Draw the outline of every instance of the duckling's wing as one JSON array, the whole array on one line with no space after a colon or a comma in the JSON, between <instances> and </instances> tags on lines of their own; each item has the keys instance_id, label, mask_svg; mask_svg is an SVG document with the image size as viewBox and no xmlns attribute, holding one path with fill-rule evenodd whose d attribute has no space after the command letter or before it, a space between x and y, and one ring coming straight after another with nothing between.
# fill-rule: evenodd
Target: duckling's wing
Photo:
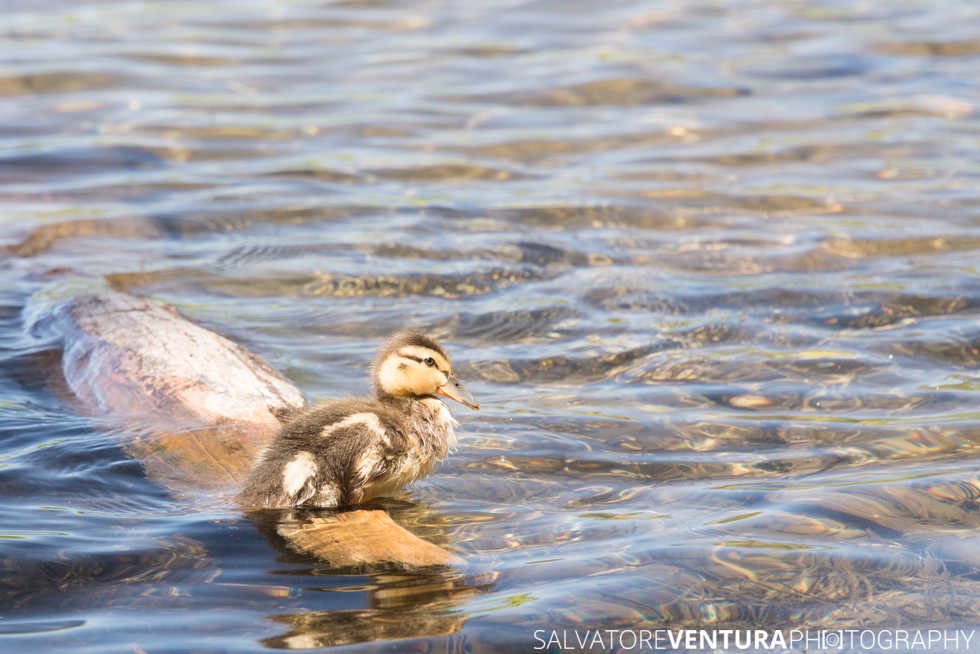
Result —
<instances>
[{"instance_id":1,"label":"duckling's wing","mask_svg":"<svg viewBox=\"0 0 980 654\"><path fill-rule=\"evenodd\" d=\"M385 429L374 429L372 425L351 425L335 432L332 436L332 456L325 457L335 472L335 477L338 483L339 498L342 505L356 505L364 499L364 490L366 486L386 474L391 466L391 461L397 454Z\"/></svg>"}]
</instances>

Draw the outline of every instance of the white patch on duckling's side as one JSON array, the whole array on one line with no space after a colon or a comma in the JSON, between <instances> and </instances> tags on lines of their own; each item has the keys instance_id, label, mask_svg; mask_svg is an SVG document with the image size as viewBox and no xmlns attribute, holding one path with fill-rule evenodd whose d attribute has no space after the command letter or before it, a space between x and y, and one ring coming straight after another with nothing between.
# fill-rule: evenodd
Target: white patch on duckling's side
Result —
<instances>
[{"instance_id":1,"label":"white patch on duckling's side","mask_svg":"<svg viewBox=\"0 0 980 654\"><path fill-rule=\"evenodd\" d=\"M282 483L284 491L288 497L292 498L298 494L301 489L316 475L317 467L313 455L309 452L301 452L294 456L292 460L287 463L283 470L283 481Z\"/></svg>"},{"instance_id":2,"label":"white patch on duckling's side","mask_svg":"<svg viewBox=\"0 0 980 654\"><path fill-rule=\"evenodd\" d=\"M356 468L356 472L360 479L366 481L371 479L372 475L379 466L382 460L381 453L375 448L370 448L361 454L357 461Z\"/></svg>"},{"instance_id":3,"label":"white patch on duckling's side","mask_svg":"<svg viewBox=\"0 0 980 654\"><path fill-rule=\"evenodd\" d=\"M390 445L386 430L376 414L368 412L362 412L353 414L337 422L327 426L321 431L321 437L325 438L342 429L358 424L362 424L374 433L386 445Z\"/></svg>"}]
</instances>

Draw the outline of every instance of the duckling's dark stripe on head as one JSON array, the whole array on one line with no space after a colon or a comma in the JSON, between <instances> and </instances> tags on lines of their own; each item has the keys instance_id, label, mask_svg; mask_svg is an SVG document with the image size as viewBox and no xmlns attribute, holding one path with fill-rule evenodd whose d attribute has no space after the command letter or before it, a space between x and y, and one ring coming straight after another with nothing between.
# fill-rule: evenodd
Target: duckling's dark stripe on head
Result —
<instances>
[{"instance_id":1,"label":"duckling's dark stripe on head","mask_svg":"<svg viewBox=\"0 0 980 654\"><path fill-rule=\"evenodd\" d=\"M418 346L433 350L448 359L448 357L442 348L433 340L421 334L411 332L396 335L392 340L391 348L396 350L404 346Z\"/></svg>"},{"instance_id":2,"label":"duckling's dark stripe on head","mask_svg":"<svg viewBox=\"0 0 980 654\"><path fill-rule=\"evenodd\" d=\"M412 360L418 363L423 363L426 359L412 355L400 352L395 352L399 357L408 359ZM435 368L444 374L448 375L449 371L440 368L437 366Z\"/></svg>"}]
</instances>

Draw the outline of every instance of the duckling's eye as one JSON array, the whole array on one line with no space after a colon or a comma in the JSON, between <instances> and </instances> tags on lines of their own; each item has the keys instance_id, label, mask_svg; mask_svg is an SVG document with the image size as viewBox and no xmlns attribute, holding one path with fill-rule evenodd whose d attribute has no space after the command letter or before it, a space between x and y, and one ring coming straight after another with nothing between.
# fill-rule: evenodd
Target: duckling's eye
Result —
<instances>
[{"instance_id":1,"label":"duckling's eye","mask_svg":"<svg viewBox=\"0 0 980 654\"><path fill-rule=\"evenodd\" d=\"M426 365L430 367L434 367L436 364L435 360L431 357L427 357L424 361L425 365Z\"/></svg>"}]
</instances>

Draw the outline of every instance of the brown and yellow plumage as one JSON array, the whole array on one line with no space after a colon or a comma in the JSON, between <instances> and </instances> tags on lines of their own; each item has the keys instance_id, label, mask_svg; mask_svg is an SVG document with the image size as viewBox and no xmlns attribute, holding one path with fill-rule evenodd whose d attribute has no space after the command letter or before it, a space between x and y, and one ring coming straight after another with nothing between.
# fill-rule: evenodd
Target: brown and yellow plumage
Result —
<instances>
[{"instance_id":1,"label":"brown and yellow plumage","mask_svg":"<svg viewBox=\"0 0 980 654\"><path fill-rule=\"evenodd\" d=\"M381 350L373 368L375 399L341 399L290 416L275 439L261 456L251 472L239 500L248 508L283 508L299 506L328 507L352 506L392 492L429 473L455 443L454 420L440 397L446 397L478 409L472 397L456 379L448 355L431 339L418 333L401 333L392 338Z\"/></svg>"}]
</instances>

